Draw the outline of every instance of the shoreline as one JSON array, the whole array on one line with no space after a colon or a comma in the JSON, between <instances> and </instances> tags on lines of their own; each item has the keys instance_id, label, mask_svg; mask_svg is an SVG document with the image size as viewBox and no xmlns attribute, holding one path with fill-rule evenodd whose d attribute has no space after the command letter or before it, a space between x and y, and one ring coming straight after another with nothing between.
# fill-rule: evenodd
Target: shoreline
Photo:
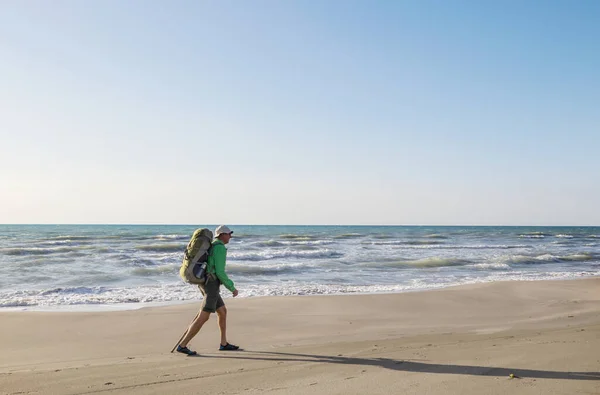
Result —
<instances>
[{"instance_id":1,"label":"shoreline","mask_svg":"<svg viewBox=\"0 0 600 395\"><path fill-rule=\"evenodd\" d=\"M30 312L63 313L85 313L104 312L133 311L142 309L155 308L192 304L201 302L200 296L198 299L193 299L177 301L159 302L138 302L103 304L77 304L45 306L26 306L0 307L0 314L17 312L26 313ZM354 292L323 294L287 295L265 295L240 297L236 300L263 298L311 297L343 296L362 295L390 295L427 292L472 286L482 284L511 283L515 283L575 281L600 277L600 274L588 274L577 277L550 279L525 279L517 280L511 279L505 280L481 281L423 289L411 289L393 292L384 291L378 292ZM225 300L232 298L227 290L223 290L222 295ZM193 285L182 283L182 286L188 286L193 287Z\"/></svg>"}]
</instances>

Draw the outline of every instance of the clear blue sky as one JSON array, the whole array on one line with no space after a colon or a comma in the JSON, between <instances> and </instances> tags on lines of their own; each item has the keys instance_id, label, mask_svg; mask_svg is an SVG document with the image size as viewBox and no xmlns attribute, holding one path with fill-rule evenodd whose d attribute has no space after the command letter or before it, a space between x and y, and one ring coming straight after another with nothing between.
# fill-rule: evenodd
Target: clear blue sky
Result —
<instances>
[{"instance_id":1,"label":"clear blue sky","mask_svg":"<svg viewBox=\"0 0 600 395\"><path fill-rule=\"evenodd\" d=\"M0 2L0 223L220 223L243 224L385 224L600 225L600 2L594 1L119 1L12 1Z\"/></svg>"}]
</instances>

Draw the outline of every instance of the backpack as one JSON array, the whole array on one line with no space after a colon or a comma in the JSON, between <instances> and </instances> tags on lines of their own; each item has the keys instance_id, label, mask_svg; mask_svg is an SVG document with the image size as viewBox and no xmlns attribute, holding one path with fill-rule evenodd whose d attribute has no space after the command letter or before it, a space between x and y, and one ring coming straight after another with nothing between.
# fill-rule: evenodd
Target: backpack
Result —
<instances>
[{"instance_id":1,"label":"backpack","mask_svg":"<svg viewBox=\"0 0 600 395\"><path fill-rule=\"evenodd\" d=\"M195 230L184 252L184 256L180 271L180 275L185 282L192 284L204 284L206 280L207 261L212 246L213 234L207 227Z\"/></svg>"}]
</instances>

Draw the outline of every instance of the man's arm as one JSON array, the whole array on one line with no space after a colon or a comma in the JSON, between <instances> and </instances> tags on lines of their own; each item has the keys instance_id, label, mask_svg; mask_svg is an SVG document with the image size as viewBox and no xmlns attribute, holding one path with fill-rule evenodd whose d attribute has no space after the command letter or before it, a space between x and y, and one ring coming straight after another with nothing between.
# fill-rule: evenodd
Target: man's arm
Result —
<instances>
[{"instance_id":1,"label":"man's arm","mask_svg":"<svg viewBox=\"0 0 600 395\"><path fill-rule=\"evenodd\" d=\"M215 269L215 273L217 277L220 281L229 291L234 292L235 290L234 282L228 277L225 271L226 255L226 249L224 245L215 245L212 252L214 259Z\"/></svg>"}]
</instances>

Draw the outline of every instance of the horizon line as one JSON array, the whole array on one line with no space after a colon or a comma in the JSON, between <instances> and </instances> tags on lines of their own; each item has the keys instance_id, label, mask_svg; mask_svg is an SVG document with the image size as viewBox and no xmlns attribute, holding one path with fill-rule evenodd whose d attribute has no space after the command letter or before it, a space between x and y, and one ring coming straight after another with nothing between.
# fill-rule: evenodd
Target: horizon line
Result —
<instances>
[{"instance_id":1,"label":"horizon line","mask_svg":"<svg viewBox=\"0 0 600 395\"><path fill-rule=\"evenodd\" d=\"M282 226L325 227L600 227L600 225L530 225L532 224L524 225L488 224L454 224L450 225L434 224L265 224L231 224L227 226ZM202 226L217 226L220 224L205 224L195 223L191 224L177 223L0 223L0 226Z\"/></svg>"}]
</instances>

